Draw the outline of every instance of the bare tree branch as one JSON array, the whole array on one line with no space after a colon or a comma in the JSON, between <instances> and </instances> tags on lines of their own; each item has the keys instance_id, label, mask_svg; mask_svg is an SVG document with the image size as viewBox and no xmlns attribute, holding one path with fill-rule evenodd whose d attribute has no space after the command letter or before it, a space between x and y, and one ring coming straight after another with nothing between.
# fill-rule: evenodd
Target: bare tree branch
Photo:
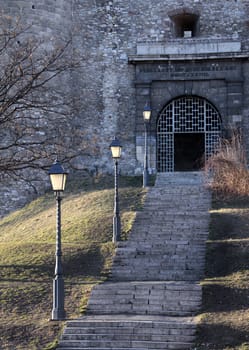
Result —
<instances>
[{"instance_id":1,"label":"bare tree branch","mask_svg":"<svg viewBox=\"0 0 249 350\"><path fill-rule=\"evenodd\" d=\"M70 95L66 95L61 89L61 79L79 66L79 62L74 62L70 54L70 40L62 43L45 43L29 35L30 27L23 27L19 21L13 21L10 17L1 18L0 33L0 153L0 173L17 176L22 169L45 168L58 151L64 160L69 160L77 155L69 144L72 134Z\"/></svg>"}]
</instances>

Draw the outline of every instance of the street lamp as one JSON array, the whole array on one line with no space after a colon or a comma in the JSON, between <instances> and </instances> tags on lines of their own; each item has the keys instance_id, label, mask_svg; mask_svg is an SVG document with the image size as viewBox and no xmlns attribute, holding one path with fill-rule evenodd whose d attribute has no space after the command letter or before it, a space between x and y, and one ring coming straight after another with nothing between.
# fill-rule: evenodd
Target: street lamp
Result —
<instances>
[{"instance_id":1,"label":"street lamp","mask_svg":"<svg viewBox=\"0 0 249 350\"><path fill-rule=\"evenodd\" d=\"M114 161L115 169L115 185L114 206L113 227L113 242L115 243L120 240L121 236L121 227L120 218L119 207L118 186L118 160L120 160L122 147L119 141L115 136L112 142L111 141L110 148L112 153L112 157Z\"/></svg>"},{"instance_id":2,"label":"street lamp","mask_svg":"<svg viewBox=\"0 0 249 350\"><path fill-rule=\"evenodd\" d=\"M64 285L61 257L62 257L61 242L61 203L62 199L61 194L64 190L67 176L67 174L61 164L56 160L49 170L49 174L52 187L56 197L57 204L56 227L56 251L55 255L56 259L55 268L55 276L53 282L53 299L52 320L65 320L66 314L64 308Z\"/></svg>"},{"instance_id":3,"label":"street lamp","mask_svg":"<svg viewBox=\"0 0 249 350\"><path fill-rule=\"evenodd\" d=\"M148 125L150 121L151 115L151 111L152 113L151 107L147 104L146 104L143 111L143 118L145 126L145 145L144 158L144 162L143 181L143 187L147 187L148 185L148 176L149 178L148 169L148 144L147 140L148 130Z\"/></svg>"}]
</instances>

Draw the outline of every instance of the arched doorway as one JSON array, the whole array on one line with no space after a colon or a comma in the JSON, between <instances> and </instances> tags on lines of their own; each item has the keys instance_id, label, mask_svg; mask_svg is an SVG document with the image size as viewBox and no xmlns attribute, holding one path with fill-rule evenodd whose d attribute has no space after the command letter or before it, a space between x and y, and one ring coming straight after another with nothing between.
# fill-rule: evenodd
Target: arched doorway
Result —
<instances>
[{"instance_id":1,"label":"arched doorway","mask_svg":"<svg viewBox=\"0 0 249 350\"><path fill-rule=\"evenodd\" d=\"M164 107L158 118L157 125L157 172L190 171L199 170L205 161L214 151L219 141L221 132L221 118L216 108L209 102L206 99L195 96L183 96L172 101Z\"/></svg>"}]
</instances>

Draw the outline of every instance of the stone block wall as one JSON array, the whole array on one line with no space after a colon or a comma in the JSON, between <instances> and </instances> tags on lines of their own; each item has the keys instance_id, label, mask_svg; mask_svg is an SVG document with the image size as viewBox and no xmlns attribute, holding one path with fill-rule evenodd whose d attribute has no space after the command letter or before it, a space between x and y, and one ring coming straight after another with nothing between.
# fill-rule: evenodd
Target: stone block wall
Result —
<instances>
[{"instance_id":1,"label":"stone block wall","mask_svg":"<svg viewBox=\"0 0 249 350\"><path fill-rule=\"evenodd\" d=\"M201 95L215 104L224 119L224 124L228 125L235 120L242 120L243 108L241 81L244 76L239 76L239 81L225 83L230 73L221 75L218 71L214 79L198 78L188 79L183 83L183 79L167 80L156 90L157 81L155 77L149 81L149 86L153 80L152 87L146 87L146 81L141 85L136 72L136 66L128 62L129 58L138 53L138 47L145 43L148 47L157 44L164 44L168 47L170 41L172 46L176 47L175 36L173 28L172 15L183 12L197 13L199 17L198 41L202 41L202 47L206 45L220 45L217 52L247 51L248 42L247 28L248 6L248 1L213 1L208 3L200 0L190 1L159 1L155 3L150 1L114 1L76 1L74 9L74 22L79 30L75 43L76 47L84 56L84 66L76 84L82 88L78 92L80 101L79 112L79 117L87 121L91 133L96 133L102 155L101 161L97 155L95 162L97 166L109 168L108 150L106 146L114 134L118 134L124 145L123 169L127 172L141 171L143 129L142 112L144 104L148 99L152 98L154 121L156 119L161 108L175 96L189 93ZM101 127L93 130L93 118ZM89 76L95 76L94 80L88 86ZM222 39L224 43L211 42L216 39ZM196 57L192 58L191 64L196 63ZM183 42L178 38L178 44Z\"/></svg>"},{"instance_id":2,"label":"stone block wall","mask_svg":"<svg viewBox=\"0 0 249 350\"><path fill-rule=\"evenodd\" d=\"M72 30L72 2L69 0L60 0L28 1L12 0L10 1L0 0L1 15L7 19L5 20L11 22L19 28L26 28L25 33L29 37L40 47L41 51L49 51L63 44L71 38ZM50 187L49 179L46 171L40 169L36 170L32 169L26 169L20 174L23 176L9 178L5 173L1 172L0 177L1 186L0 191L0 216L7 214L11 210L21 207L30 200L35 198L40 194ZM50 140L55 138L60 129L68 130L69 128L65 119L60 117L58 123L55 123L46 117L42 123L43 111L34 110L26 113L28 117L30 112L33 118L37 117L37 133L33 134L27 135L27 139L34 139L37 141L45 135ZM59 92L58 101L62 95L70 96L69 84L70 82L70 77L65 75L53 83L45 93L49 94L50 89L55 89ZM22 36L16 39L21 50L22 45L26 38ZM44 159L46 163L53 162L55 159ZM51 144L45 145L49 148L55 147L51 140ZM0 132L1 137L4 132L2 124ZM70 145L72 141L65 137ZM1 154L2 159L5 154ZM24 177L28 181L23 181ZM41 144L41 148L45 147Z\"/></svg>"},{"instance_id":3,"label":"stone block wall","mask_svg":"<svg viewBox=\"0 0 249 350\"><path fill-rule=\"evenodd\" d=\"M87 169L93 172L113 172L113 166L108 145L115 134L123 144L123 154L120 166L121 172L131 174L142 173L144 127L142 117L142 110L145 103L149 100L153 109L150 136L150 151L149 159L151 171L155 171L156 147L156 122L159 114L165 105L178 96L189 94L201 96L213 103L220 113L225 128L231 125L241 127L245 136L245 143L249 152L248 134L249 130L249 75L248 70L249 30L249 0L219 0L215 1L197 0L160 0L156 1L142 0L38 0L30 1L0 0L2 12L13 16L18 16L27 23L32 24L32 31L44 37L48 45L55 36L65 40L71 36L73 45L72 57L79 59L81 64L78 71L64 77L59 83L61 91L74 98L74 107L72 111L72 130L77 130L77 137L72 134L68 141L71 148L79 148L79 142L74 141L82 137L82 149L74 160L68 166L78 170ZM196 38L177 38L173 18L184 13L192 13L198 17ZM156 70L160 64L164 67L168 65L175 67L188 66L188 75L175 71L174 74ZM234 70L225 67L233 66Z\"/></svg>"}]
</instances>

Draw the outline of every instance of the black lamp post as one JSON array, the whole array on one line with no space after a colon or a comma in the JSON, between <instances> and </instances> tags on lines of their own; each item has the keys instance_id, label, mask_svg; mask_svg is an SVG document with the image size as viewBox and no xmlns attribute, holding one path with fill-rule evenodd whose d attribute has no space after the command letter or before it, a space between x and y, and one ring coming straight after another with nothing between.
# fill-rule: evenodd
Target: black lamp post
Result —
<instances>
[{"instance_id":1,"label":"black lamp post","mask_svg":"<svg viewBox=\"0 0 249 350\"><path fill-rule=\"evenodd\" d=\"M57 203L56 229L56 251L55 255L56 259L55 268L55 276L53 282L53 299L52 320L61 320L65 319L66 315L64 308L64 285L61 257L62 257L61 242L61 203L62 199L61 194L64 190L66 181L67 174L59 162L56 160L49 170L49 174L53 190L55 194Z\"/></svg>"},{"instance_id":2,"label":"black lamp post","mask_svg":"<svg viewBox=\"0 0 249 350\"><path fill-rule=\"evenodd\" d=\"M121 236L121 227L120 218L119 207L118 186L118 160L120 160L122 147L118 139L115 137L112 142L111 141L110 148L112 153L112 157L114 161L115 171L115 185L114 206L113 227L113 241L114 243L120 240Z\"/></svg>"},{"instance_id":3,"label":"black lamp post","mask_svg":"<svg viewBox=\"0 0 249 350\"><path fill-rule=\"evenodd\" d=\"M150 121L151 116L151 112L152 112L151 108L147 103L143 111L143 118L145 126L145 146L144 157L144 161L143 180L143 187L147 187L148 185L148 180L149 176L148 171L148 144L147 140L148 130L148 125Z\"/></svg>"}]
</instances>

